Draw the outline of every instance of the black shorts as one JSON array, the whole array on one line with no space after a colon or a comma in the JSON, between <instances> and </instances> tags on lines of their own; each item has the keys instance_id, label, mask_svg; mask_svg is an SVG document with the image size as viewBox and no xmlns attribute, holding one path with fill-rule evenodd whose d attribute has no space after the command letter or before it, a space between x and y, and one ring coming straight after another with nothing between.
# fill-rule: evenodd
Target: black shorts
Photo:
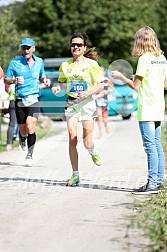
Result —
<instances>
[{"instance_id":1,"label":"black shorts","mask_svg":"<svg viewBox=\"0 0 167 252\"><path fill-rule=\"evenodd\" d=\"M40 102L37 102L27 107L23 105L21 100L19 99L15 101L15 107L17 120L18 124L25 124L26 122L26 120L28 116L35 117L37 119L39 115L41 110L40 107Z\"/></svg>"}]
</instances>

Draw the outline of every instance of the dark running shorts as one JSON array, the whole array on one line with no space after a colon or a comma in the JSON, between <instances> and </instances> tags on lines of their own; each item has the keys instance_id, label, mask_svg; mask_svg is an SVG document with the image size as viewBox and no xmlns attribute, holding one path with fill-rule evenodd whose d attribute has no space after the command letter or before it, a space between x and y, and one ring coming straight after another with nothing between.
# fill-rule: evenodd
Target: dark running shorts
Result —
<instances>
[{"instance_id":1,"label":"dark running shorts","mask_svg":"<svg viewBox=\"0 0 167 252\"><path fill-rule=\"evenodd\" d=\"M40 102L37 102L27 107L23 105L21 100L16 100L15 103L15 107L17 120L18 124L25 124L26 122L26 120L28 116L35 117L37 119L39 115L41 110L40 107Z\"/></svg>"}]
</instances>

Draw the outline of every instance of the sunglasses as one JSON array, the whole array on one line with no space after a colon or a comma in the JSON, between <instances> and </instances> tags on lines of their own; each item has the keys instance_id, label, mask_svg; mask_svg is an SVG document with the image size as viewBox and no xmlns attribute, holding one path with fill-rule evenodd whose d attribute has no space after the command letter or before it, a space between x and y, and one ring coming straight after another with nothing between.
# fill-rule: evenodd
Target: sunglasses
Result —
<instances>
[{"instance_id":1,"label":"sunglasses","mask_svg":"<svg viewBox=\"0 0 167 252\"><path fill-rule=\"evenodd\" d=\"M72 42L71 47L74 47L75 48L76 46L79 47L85 46L81 43L73 43Z\"/></svg>"},{"instance_id":2,"label":"sunglasses","mask_svg":"<svg viewBox=\"0 0 167 252\"><path fill-rule=\"evenodd\" d=\"M32 46L22 46L22 49L25 50L30 50Z\"/></svg>"}]
</instances>

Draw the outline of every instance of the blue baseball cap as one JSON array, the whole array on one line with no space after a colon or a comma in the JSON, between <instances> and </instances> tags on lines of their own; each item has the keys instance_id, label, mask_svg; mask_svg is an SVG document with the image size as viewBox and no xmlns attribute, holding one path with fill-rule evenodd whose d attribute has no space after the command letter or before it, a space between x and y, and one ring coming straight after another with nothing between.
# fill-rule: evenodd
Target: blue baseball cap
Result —
<instances>
[{"instance_id":1,"label":"blue baseball cap","mask_svg":"<svg viewBox=\"0 0 167 252\"><path fill-rule=\"evenodd\" d=\"M21 42L20 46L35 46L35 42L30 38L24 38Z\"/></svg>"}]
</instances>

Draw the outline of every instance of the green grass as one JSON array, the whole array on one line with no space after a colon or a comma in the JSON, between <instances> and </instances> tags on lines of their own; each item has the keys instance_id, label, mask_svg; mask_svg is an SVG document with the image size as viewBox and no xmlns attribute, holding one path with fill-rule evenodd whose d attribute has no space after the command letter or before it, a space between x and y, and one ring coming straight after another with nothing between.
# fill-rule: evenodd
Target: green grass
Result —
<instances>
[{"instance_id":1,"label":"green grass","mask_svg":"<svg viewBox=\"0 0 167 252\"><path fill-rule=\"evenodd\" d=\"M167 124L163 126L162 129L162 142L164 151L166 154L167 156Z\"/></svg>"},{"instance_id":2,"label":"green grass","mask_svg":"<svg viewBox=\"0 0 167 252\"><path fill-rule=\"evenodd\" d=\"M167 107L167 89L165 92L165 97L164 95L166 107ZM167 113L167 109L165 112Z\"/></svg>"},{"instance_id":3,"label":"green grass","mask_svg":"<svg viewBox=\"0 0 167 252\"><path fill-rule=\"evenodd\" d=\"M167 191L160 193L157 195L148 196L145 201L140 204L141 205L136 205L135 208L137 208L137 219L138 227L144 229L145 231L146 236L150 239L151 243L148 247L148 252L166 252L167 250Z\"/></svg>"},{"instance_id":4,"label":"green grass","mask_svg":"<svg viewBox=\"0 0 167 252\"><path fill-rule=\"evenodd\" d=\"M37 141L38 141L43 138L50 137L50 136L58 134L66 130L66 128L61 126L62 125L58 125L54 126L49 124L49 126L44 128L42 128L38 126L37 125L36 131ZM1 135L2 144L0 146L0 152L4 151L6 150L7 136L7 132L6 130L2 130ZM18 141L14 141L13 144L13 146L14 148L19 146L19 145Z\"/></svg>"}]
</instances>

